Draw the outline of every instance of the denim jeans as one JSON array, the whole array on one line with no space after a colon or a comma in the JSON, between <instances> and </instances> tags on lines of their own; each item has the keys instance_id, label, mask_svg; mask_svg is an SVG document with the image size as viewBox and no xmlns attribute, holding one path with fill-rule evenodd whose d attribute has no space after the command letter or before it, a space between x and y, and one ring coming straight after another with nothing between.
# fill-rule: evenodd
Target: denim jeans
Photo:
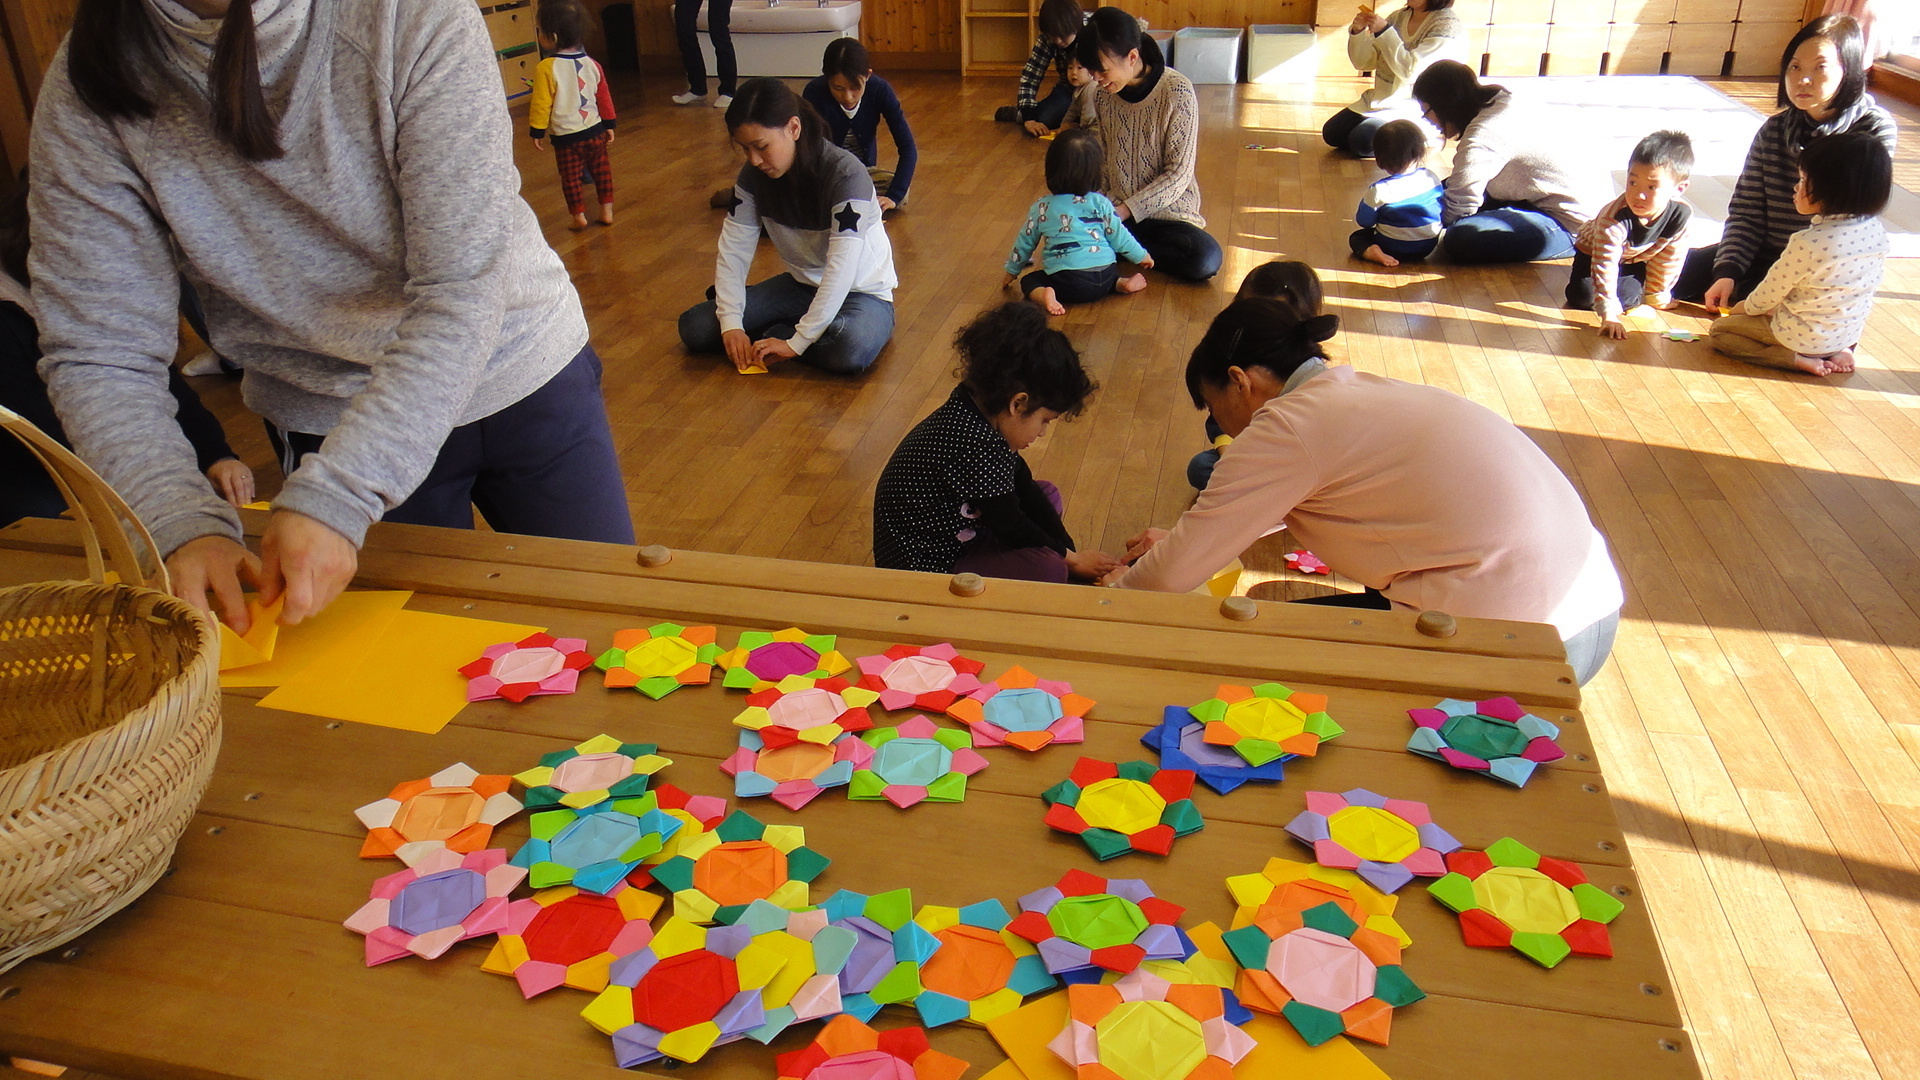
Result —
<instances>
[{"instance_id":1,"label":"denim jeans","mask_svg":"<svg viewBox=\"0 0 1920 1080\"><path fill-rule=\"evenodd\" d=\"M1072 85L1063 78L1057 81L1052 91L1036 101L1035 105L1022 111L1021 121L1038 121L1051 129L1058 128L1064 119L1076 92Z\"/></svg>"},{"instance_id":2,"label":"denim jeans","mask_svg":"<svg viewBox=\"0 0 1920 1080\"><path fill-rule=\"evenodd\" d=\"M1504 204L1491 201L1481 211L1457 221L1447 228L1442 243L1449 260L1457 264L1520 263L1564 258L1574 254L1573 236L1551 216L1525 203Z\"/></svg>"},{"instance_id":3,"label":"denim jeans","mask_svg":"<svg viewBox=\"0 0 1920 1080\"><path fill-rule=\"evenodd\" d=\"M1020 288L1024 296L1039 288L1053 288L1057 301L1063 305L1091 303L1112 294L1119 275L1117 264L1110 264L1103 268L1087 270L1063 270L1051 274L1038 270L1028 273L1021 279Z\"/></svg>"},{"instance_id":4,"label":"denim jeans","mask_svg":"<svg viewBox=\"0 0 1920 1080\"><path fill-rule=\"evenodd\" d=\"M681 55L690 91L698 95L706 94L707 75L703 56L698 45L697 14L704 0L675 0L674 15L677 45ZM712 0L708 4L709 38L714 46L720 95L731 96L736 91L737 65L729 31L731 0Z\"/></svg>"},{"instance_id":5,"label":"denim jeans","mask_svg":"<svg viewBox=\"0 0 1920 1080\"><path fill-rule=\"evenodd\" d=\"M1371 246L1377 245L1386 254L1403 262L1424 260L1431 255L1439 242L1436 238L1414 241L1398 240L1380 235L1375 228L1365 227L1351 233L1349 237L1350 250L1356 258L1365 258L1364 252Z\"/></svg>"},{"instance_id":6,"label":"denim jeans","mask_svg":"<svg viewBox=\"0 0 1920 1080\"><path fill-rule=\"evenodd\" d=\"M870 367L890 339L895 324L893 303L869 294L850 292L822 335L797 360L820 369L841 374L858 374ZM791 337L811 306L817 290L784 273L747 287L742 327L753 340ZM725 353L712 289L706 300L684 311L679 320L680 338L691 353Z\"/></svg>"}]
</instances>

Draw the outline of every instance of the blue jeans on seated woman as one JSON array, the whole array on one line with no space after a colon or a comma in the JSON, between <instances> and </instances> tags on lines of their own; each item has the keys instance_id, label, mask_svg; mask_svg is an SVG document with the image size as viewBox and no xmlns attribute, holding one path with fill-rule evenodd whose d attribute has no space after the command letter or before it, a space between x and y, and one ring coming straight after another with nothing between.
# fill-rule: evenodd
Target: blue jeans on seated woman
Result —
<instances>
[{"instance_id":1,"label":"blue jeans on seated woman","mask_svg":"<svg viewBox=\"0 0 1920 1080\"><path fill-rule=\"evenodd\" d=\"M1148 252L1155 262L1154 268L1170 276L1191 281L1204 281L1215 275L1223 262L1223 252L1218 242L1201 228L1186 222L1157 219L1138 220L1128 220L1122 223Z\"/></svg>"},{"instance_id":2,"label":"blue jeans on seated woman","mask_svg":"<svg viewBox=\"0 0 1920 1080\"><path fill-rule=\"evenodd\" d=\"M1526 203L1509 203L1489 199L1481 210L1448 226L1441 243L1449 261L1458 264L1520 263L1564 258L1575 254L1574 238L1556 219Z\"/></svg>"},{"instance_id":3,"label":"blue jeans on seated woman","mask_svg":"<svg viewBox=\"0 0 1920 1080\"><path fill-rule=\"evenodd\" d=\"M871 366L890 339L895 324L893 303L869 294L851 292L821 336L796 361L838 374L859 374ZM812 304L817 289L783 273L748 287L742 326L751 339L790 338ZM725 353L713 290L709 287L706 300L686 310L679 318L680 339L691 353Z\"/></svg>"}]
</instances>

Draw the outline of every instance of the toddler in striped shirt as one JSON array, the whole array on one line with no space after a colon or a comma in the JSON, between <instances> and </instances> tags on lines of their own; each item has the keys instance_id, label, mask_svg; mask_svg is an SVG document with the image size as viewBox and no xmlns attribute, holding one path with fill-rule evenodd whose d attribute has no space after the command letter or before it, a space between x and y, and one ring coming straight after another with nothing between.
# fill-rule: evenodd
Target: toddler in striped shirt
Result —
<instances>
[{"instance_id":1,"label":"toddler in striped shirt","mask_svg":"<svg viewBox=\"0 0 1920 1080\"><path fill-rule=\"evenodd\" d=\"M1381 126L1375 134L1373 148L1376 164L1389 175L1369 186L1356 210L1355 221L1361 227L1350 235L1350 247L1355 257L1389 267L1397 266L1402 261L1420 261L1432 254L1442 230L1441 216L1442 182L1424 165L1428 148L1426 133L1419 124L1409 120L1395 120Z\"/></svg>"}]
</instances>

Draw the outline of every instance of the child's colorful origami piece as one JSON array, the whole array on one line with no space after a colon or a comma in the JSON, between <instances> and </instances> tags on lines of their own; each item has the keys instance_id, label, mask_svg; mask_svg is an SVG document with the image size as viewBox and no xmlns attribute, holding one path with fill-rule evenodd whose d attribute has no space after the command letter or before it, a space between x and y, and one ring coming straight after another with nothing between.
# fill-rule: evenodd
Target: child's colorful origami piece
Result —
<instances>
[{"instance_id":1,"label":"child's colorful origami piece","mask_svg":"<svg viewBox=\"0 0 1920 1080\"><path fill-rule=\"evenodd\" d=\"M861 737L873 749L870 761L852 774L847 796L854 800L886 800L903 809L923 801L948 803L964 801L968 778L987 767L987 760L973 749L974 735L965 729L941 729L924 716L915 716L899 726L872 731Z\"/></svg>"},{"instance_id":2,"label":"child's colorful origami piece","mask_svg":"<svg viewBox=\"0 0 1920 1080\"><path fill-rule=\"evenodd\" d=\"M1428 892L1458 915L1466 944L1484 947L1510 947L1550 969L1568 956L1611 957L1613 952L1607 925L1625 909L1618 899L1588 882L1583 870L1573 863L1542 856L1513 838L1503 838L1482 852L1459 850L1447 855L1448 873L1428 886Z\"/></svg>"},{"instance_id":3,"label":"child's colorful origami piece","mask_svg":"<svg viewBox=\"0 0 1920 1080\"><path fill-rule=\"evenodd\" d=\"M924 906L913 921L932 936L938 947L919 969L921 991L912 1001L928 1028L960 1020L981 1025L1017 1009L1025 996L1050 989L1057 984L1032 944L1009 929L1011 917L1001 901L990 899L960 908Z\"/></svg>"},{"instance_id":4,"label":"child's colorful origami piece","mask_svg":"<svg viewBox=\"0 0 1920 1080\"><path fill-rule=\"evenodd\" d=\"M733 721L736 725L758 733L766 746L778 748L802 741L826 746L846 734L869 730L874 724L867 707L877 700L876 692L851 685L842 679L789 676L774 684L767 684L747 696L747 707Z\"/></svg>"},{"instance_id":5,"label":"child's colorful origami piece","mask_svg":"<svg viewBox=\"0 0 1920 1080\"><path fill-rule=\"evenodd\" d=\"M523 869L508 864L504 850L488 849L464 854L443 848L425 853L405 869L374 881L369 901L344 922L346 927L365 936L365 963L372 967L410 954L434 960L458 942L502 930L507 924L508 896L527 874Z\"/></svg>"},{"instance_id":6,"label":"child's colorful origami piece","mask_svg":"<svg viewBox=\"0 0 1920 1080\"><path fill-rule=\"evenodd\" d=\"M1080 757L1068 779L1046 790L1041 797L1049 806L1044 820L1053 829L1079 836L1090 852L1103 861L1131 851L1169 855L1174 839L1196 832L1205 824L1190 797L1196 774L1188 770L1160 769L1143 760L1118 764Z\"/></svg>"},{"instance_id":7,"label":"child's colorful origami piece","mask_svg":"<svg viewBox=\"0 0 1920 1080\"><path fill-rule=\"evenodd\" d=\"M651 776L672 763L670 759L658 754L655 744L626 744L604 733L572 747L542 755L539 764L512 777L526 787L525 800L528 809L537 811L560 806L578 808L615 798L637 797L646 793Z\"/></svg>"},{"instance_id":8,"label":"child's colorful origami piece","mask_svg":"<svg viewBox=\"0 0 1920 1080\"><path fill-rule=\"evenodd\" d=\"M863 1020L871 1019L885 1004L911 1004L922 991L920 976L923 963L941 947L939 941L913 922L911 890L899 889L871 896L841 889L820 905L834 927L844 928L856 936L849 960L840 970L841 1011Z\"/></svg>"},{"instance_id":9,"label":"child's colorful origami piece","mask_svg":"<svg viewBox=\"0 0 1920 1080\"><path fill-rule=\"evenodd\" d=\"M1086 1079L1114 1077L1130 1080L1229 1080L1234 1066L1257 1046L1255 1039L1226 1018L1227 999L1219 987L1202 984L1176 984L1138 969L1110 985L1077 985L1068 987L1069 1023L1048 1047Z\"/></svg>"},{"instance_id":10,"label":"child's colorful origami piece","mask_svg":"<svg viewBox=\"0 0 1920 1080\"><path fill-rule=\"evenodd\" d=\"M1250 764L1261 765L1290 756L1315 756L1322 743L1345 732L1326 712L1326 695L1297 692L1274 682L1251 687L1220 685L1217 697L1191 707L1191 715L1205 724L1204 742L1230 748Z\"/></svg>"},{"instance_id":11,"label":"child's colorful origami piece","mask_svg":"<svg viewBox=\"0 0 1920 1080\"><path fill-rule=\"evenodd\" d=\"M851 929L831 925L829 913L820 907L794 913L760 899L748 905L735 924L749 927L755 935L737 959L746 967L777 967L778 972L762 993L766 1019L747 1035L764 1045L794 1024L837 1015L843 1011L839 975L849 961L858 938Z\"/></svg>"},{"instance_id":12,"label":"child's colorful origami piece","mask_svg":"<svg viewBox=\"0 0 1920 1080\"><path fill-rule=\"evenodd\" d=\"M1206 724L1195 719L1187 706L1166 706L1163 712L1163 721L1143 735L1141 741L1158 752L1164 767L1192 771L1198 779L1218 793L1225 794L1248 782L1277 783L1284 779L1284 762L1293 755L1284 755L1257 766L1250 763L1233 749L1208 743L1205 738Z\"/></svg>"},{"instance_id":13,"label":"child's colorful origami piece","mask_svg":"<svg viewBox=\"0 0 1920 1080\"><path fill-rule=\"evenodd\" d=\"M589 892L609 895L649 856L659 852L667 839L682 828L681 821L658 810L657 796L650 793L636 797L615 799L578 808L562 807L532 815L530 839L513 855L513 865L528 869L530 883L535 889L570 884Z\"/></svg>"},{"instance_id":14,"label":"child's colorful origami piece","mask_svg":"<svg viewBox=\"0 0 1920 1080\"><path fill-rule=\"evenodd\" d=\"M611 963L647 945L654 935L649 921L663 904L659 895L623 884L604 896L565 886L540 891L530 898L514 901L508 906L506 922L481 969L515 978L525 998L529 999L561 985L596 993L606 988Z\"/></svg>"},{"instance_id":15,"label":"child's colorful origami piece","mask_svg":"<svg viewBox=\"0 0 1920 1080\"><path fill-rule=\"evenodd\" d=\"M1331 568L1311 552L1304 549L1285 553L1284 562L1288 569L1301 573L1325 575L1331 574Z\"/></svg>"},{"instance_id":16,"label":"child's colorful origami piece","mask_svg":"<svg viewBox=\"0 0 1920 1080\"><path fill-rule=\"evenodd\" d=\"M721 770L734 778L736 797L770 797L790 809L799 810L827 788L847 785L857 769L866 768L873 756L873 748L854 735L844 734L827 745L801 740L769 749L760 734L752 731L741 731L738 750L721 763Z\"/></svg>"},{"instance_id":17,"label":"child's colorful origami piece","mask_svg":"<svg viewBox=\"0 0 1920 1080\"><path fill-rule=\"evenodd\" d=\"M839 1016L823 1027L815 1041L804 1049L780 1055L776 1060L777 1080L960 1080L970 1063L931 1049L924 1029L908 1027L879 1032L852 1016Z\"/></svg>"},{"instance_id":18,"label":"child's colorful origami piece","mask_svg":"<svg viewBox=\"0 0 1920 1080\"><path fill-rule=\"evenodd\" d=\"M570 638L557 639L545 633L536 633L518 641L493 645L485 649L480 658L457 669L469 679L467 699L472 702L503 699L518 703L532 696L570 694L575 692L579 672L593 664L584 639Z\"/></svg>"},{"instance_id":19,"label":"child's colorful origami piece","mask_svg":"<svg viewBox=\"0 0 1920 1080\"><path fill-rule=\"evenodd\" d=\"M1021 913L1006 928L1035 945L1049 973L1065 975L1097 968L1125 974L1150 959L1182 959L1192 951L1175 925L1185 909L1156 897L1144 881L1136 879L1107 879L1072 869L1054 885L1019 898Z\"/></svg>"},{"instance_id":20,"label":"child's colorful origami piece","mask_svg":"<svg viewBox=\"0 0 1920 1080\"><path fill-rule=\"evenodd\" d=\"M642 629L623 629L615 633L612 645L593 662L606 673L603 685L608 688L632 687L657 701L682 686L708 684L711 680L711 670L720 653L714 626L685 626L664 622Z\"/></svg>"},{"instance_id":21,"label":"child's colorful origami piece","mask_svg":"<svg viewBox=\"0 0 1920 1080\"><path fill-rule=\"evenodd\" d=\"M888 710L918 709L922 711L945 713L960 697L981 688L978 676L985 666L981 662L962 657L950 643L923 647L895 644L882 655L862 657L856 662L861 674L859 685L878 694L880 706Z\"/></svg>"},{"instance_id":22,"label":"child's colorful origami piece","mask_svg":"<svg viewBox=\"0 0 1920 1080\"><path fill-rule=\"evenodd\" d=\"M1300 913L1330 901L1357 923L1395 939L1403 949L1413 941L1393 916L1398 900L1396 896L1382 892L1353 872L1273 857L1260 873L1230 877L1225 881L1237 904L1233 928L1257 924L1273 938L1302 925Z\"/></svg>"},{"instance_id":23,"label":"child's colorful origami piece","mask_svg":"<svg viewBox=\"0 0 1920 1080\"><path fill-rule=\"evenodd\" d=\"M783 909L799 910L810 905L810 884L832 861L805 846L805 830L797 826L769 826L743 811L736 811L717 826L682 846L676 856L651 868L651 877L673 893L675 917L694 923L730 922L755 900L767 900Z\"/></svg>"},{"instance_id":24,"label":"child's colorful origami piece","mask_svg":"<svg viewBox=\"0 0 1920 1080\"><path fill-rule=\"evenodd\" d=\"M760 956L757 963L742 955L755 936L752 927L743 925L706 928L669 916L648 946L613 963L608 986L580 1013L596 1030L611 1036L617 1065L629 1068L666 1057L688 1062L699 1061L712 1047L739 1040L766 1022L764 992L783 967L779 957Z\"/></svg>"},{"instance_id":25,"label":"child's colorful origami piece","mask_svg":"<svg viewBox=\"0 0 1920 1080\"><path fill-rule=\"evenodd\" d=\"M1227 932L1223 938L1243 968L1238 997L1249 1008L1283 1016L1309 1044L1317 1046L1343 1033L1382 1045L1388 1044L1393 1009L1417 1002L1426 996L1400 968L1401 945L1393 937L1360 925L1333 901L1300 912L1301 926L1274 936L1257 923Z\"/></svg>"},{"instance_id":26,"label":"child's colorful origami piece","mask_svg":"<svg viewBox=\"0 0 1920 1080\"><path fill-rule=\"evenodd\" d=\"M776 632L748 631L741 634L734 649L721 654L716 661L724 670L723 685L731 689L763 690L791 676L826 678L838 675L852 666L836 649L836 637L832 635L812 635L795 627Z\"/></svg>"},{"instance_id":27,"label":"child's colorful origami piece","mask_svg":"<svg viewBox=\"0 0 1920 1080\"><path fill-rule=\"evenodd\" d=\"M1409 751L1519 787L1524 785L1539 765L1562 759L1566 752L1558 746L1559 727L1525 711L1513 698L1504 696L1477 702L1443 698L1436 707L1407 710L1416 727L1406 746Z\"/></svg>"},{"instance_id":28,"label":"child's colorful origami piece","mask_svg":"<svg viewBox=\"0 0 1920 1080\"><path fill-rule=\"evenodd\" d=\"M1461 847L1458 841L1434 823L1424 803L1389 799L1365 789L1353 789L1345 793L1307 792L1307 809L1288 823L1285 831L1314 848L1316 859L1323 866L1352 870L1383 892L1395 892L1415 876L1438 877L1447 872L1442 856Z\"/></svg>"},{"instance_id":29,"label":"child's colorful origami piece","mask_svg":"<svg viewBox=\"0 0 1920 1080\"><path fill-rule=\"evenodd\" d=\"M387 797L356 809L355 815L370 830L360 852L360 858L397 857L410 866L429 852L448 849L464 855L482 849L490 841L493 829L521 811L522 803L508 792L512 779L504 775L482 775L463 763L457 763L425 779L405 782L393 788Z\"/></svg>"},{"instance_id":30,"label":"child's colorful origami piece","mask_svg":"<svg viewBox=\"0 0 1920 1080\"><path fill-rule=\"evenodd\" d=\"M978 746L1008 745L1032 752L1052 743L1078 743L1084 741L1084 718L1096 702L1073 692L1069 683L1040 679L1018 665L951 704L947 714L969 725L975 731Z\"/></svg>"},{"instance_id":31,"label":"child's colorful origami piece","mask_svg":"<svg viewBox=\"0 0 1920 1080\"><path fill-rule=\"evenodd\" d=\"M644 865L650 866L665 862L681 854L682 849L725 819L727 815L727 800L717 796L694 796L669 783L661 783L654 787L652 792L662 813L680 822L682 827L667 837L661 850L643 860Z\"/></svg>"}]
</instances>

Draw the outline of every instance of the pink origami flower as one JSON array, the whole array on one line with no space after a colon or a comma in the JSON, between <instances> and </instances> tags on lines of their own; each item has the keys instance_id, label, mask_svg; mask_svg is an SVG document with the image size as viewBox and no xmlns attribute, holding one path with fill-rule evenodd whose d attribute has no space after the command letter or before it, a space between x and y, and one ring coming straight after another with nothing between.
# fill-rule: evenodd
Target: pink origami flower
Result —
<instances>
[{"instance_id":1,"label":"pink origami flower","mask_svg":"<svg viewBox=\"0 0 1920 1080\"><path fill-rule=\"evenodd\" d=\"M446 848L427 853L407 869L378 879L372 886L370 900L345 921L346 927L365 936L365 962L369 967L415 954L425 959L437 958L458 942L502 930L508 925L508 895L526 876L527 870L509 864L504 849L486 849L463 856Z\"/></svg>"},{"instance_id":2,"label":"pink origami flower","mask_svg":"<svg viewBox=\"0 0 1920 1080\"><path fill-rule=\"evenodd\" d=\"M1311 552L1302 550L1285 553L1284 562L1289 569L1302 573L1326 575L1331 573L1331 568Z\"/></svg>"},{"instance_id":3,"label":"pink origami flower","mask_svg":"<svg viewBox=\"0 0 1920 1080\"><path fill-rule=\"evenodd\" d=\"M518 642L497 644L487 648L480 658L458 670L469 679L468 698L470 702L503 699L518 703L531 696L569 694L575 692L579 672L592 665L593 659L586 651L586 640L576 638L556 639L544 633L536 633Z\"/></svg>"},{"instance_id":4,"label":"pink origami flower","mask_svg":"<svg viewBox=\"0 0 1920 1080\"><path fill-rule=\"evenodd\" d=\"M949 706L946 713L973 728L977 743L982 746L1010 745L1031 752L1053 743L1079 743L1084 741L1083 718L1096 702L1073 693L1070 683L1041 679L1017 665Z\"/></svg>"},{"instance_id":5,"label":"pink origami flower","mask_svg":"<svg viewBox=\"0 0 1920 1080\"><path fill-rule=\"evenodd\" d=\"M984 663L961 656L952 644L943 643L926 647L895 645L880 655L863 657L856 661L861 672L860 686L878 692L880 705L887 710L918 709L944 713L958 699L979 689L981 684L977 677L984 668Z\"/></svg>"}]
</instances>

